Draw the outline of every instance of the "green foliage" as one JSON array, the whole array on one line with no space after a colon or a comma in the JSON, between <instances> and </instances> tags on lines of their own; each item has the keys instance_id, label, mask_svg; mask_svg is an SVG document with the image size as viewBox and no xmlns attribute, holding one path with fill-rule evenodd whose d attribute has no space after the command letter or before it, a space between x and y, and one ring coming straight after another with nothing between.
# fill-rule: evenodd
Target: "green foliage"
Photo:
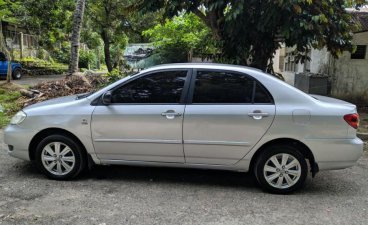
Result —
<instances>
[{"instance_id":1,"label":"green foliage","mask_svg":"<svg viewBox=\"0 0 368 225\"><path fill-rule=\"evenodd\" d=\"M19 9L18 13L18 17L20 22L31 30L37 32L40 36L40 45L49 50L54 49L56 43L61 42L67 39L71 31L72 20L73 14L75 7L75 1L73 0L23 0Z\"/></svg>"},{"instance_id":2,"label":"green foliage","mask_svg":"<svg viewBox=\"0 0 368 225\"><path fill-rule=\"evenodd\" d=\"M19 0L0 0L0 18L1 22L3 20L14 23L18 23L19 19L18 15L17 17L17 12L21 6L21 3L23 3Z\"/></svg>"},{"instance_id":3,"label":"green foliage","mask_svg":"<svg viewBox=\"0 0 368 225\"><path fill-rule=\"evenodd\" d=\"M230 0L201 0L197 1L187 0L142 0L135 4L144 11L156 11L164 8L166 17L172 17L183 10L187 12L192 12L199 16L211 31L214 36L221 51L220 61L236 64L249 65L265 70L276 49L280 48L280 43L284 42L288 46L296 46L297 51L302 55L311 47L320 49L326 46L333 56L337 57L345 50L352 51L352 33L353 27L351 16L345 10L345 0L322 0L318 1L306 0L277 0L273 1L243 0L236 1Z\"/></svg>"},{"instance_id":4,"label":"green foliage","mask_svg":"<svg viewBox=\"0 0 368 225\"><path fill-rule=\"evenodd\" d=\"M157 48L161 59L162 59L161 63L178 62L186 62L188 59L188 55L190 51L195 51L194 54L199 55L212 54L216 51L215 47L207 40L211 40L211 35L210 31L204 23L197 16L192 13L187 14L182 14L171 19L166 19L164 24L159 24L152 28L143 32L144 35L149 37L149 40L153 42Z\"/></svg>"},{"instance_id":5,"label":"green foliage","mask_svg":"<svg viewBox=\"0 0 368 225\"><path fill-rule=\"evenodd\" d=\"M145 31L152 28L160 22L162 21L162 16L163 12L162 10L155 12L149 12L143 13L139 11L134 10L130 10L126 15L126 25L124 29L125 34L129 37L129 42L132 43L144 43L149 41L147 37L142 33Z\"/></svg>"},{"instance_id":6,"label":"green foliage","mask_svg":"<svg viewBox=\"0 0 368 225\"><path fill-rule=\"evenodd\" d=\"M71 47L69 42L63 41L58 47L54 47L53 51L51 51L51 55L53 59L60 63L68 64L70 60L70 49Z\"/></svg>"},{"instance_id":7,"label":"green foliage","mask_svg":"<svg viewBox=\"0 0 368 225\"><path fill-rule=\"evenodd\" d=\"M37 58L30 57L26 57L21 60L18 61L26 68L29 67L56 67L65 68L68 66L65 64L59 63L51 61L44 60Z\"/></svg>"},{"instance_id":8,"label":"green foliage","mask_svg":"<svg viewBox=\"0 0 368 225\"><path fill-rule=\"evenodd\" d=\"M11 118L16 112L20 110L20 105L16 103L16 101L21 95L18 91L14 91L0 88L0 104L3 108L3 112L0 112L0 128L6 126L9 122Z\"/></svg>"},{"instance_id":9,"label":"green foliage","mask_svg":"<svg viewBox=\"0 0 368 225\"><path fill-rule=\"evenodd\" d=\"M91 69L89 68L93 69L97 67L97 58L96 54L92 51L88 50L82 50L80 51L79 62L79 68L84 68Z\"/></svg>"},{"instance_id":10,"label":"green foliage","mask_svg":"<svg viewBox=\"0 0 368 225\"><path fill-rule=\"evenodd\" d=\"M105 75L107 79L107 83L110 84L115 82L127 76L127 72L126 71L122 71L117 69L115 69Z\"/></svg>"},{"instance_id":11,"label":"green foliage","mask_svg":"<svg viewBox=\"0 0 368 225\"><path fill-rule=\"evenodd\" d=\"M42 60L37 58L27 57L19 61L22 65L25 70L26 71L31 75L44 75L57 74L61 74L67 71L68 67L68 65L52 61Z\"/></svg>"},{"instance_id":12,"label":"green foliage","mask_svg":"<svg viewBox=\"0 0 368 225\"><path fill-rule=\"evenodd\" d=\"M366 0L345 0L345 5L348 7L352 7L359 8L363 6L364 5L368 4L368 1Z\"/></svg>"},{"instance_id":13,"label":"green foliage","mask_svg":"<svg viewBox=\"0 0 368 225\"><path fill-rule=\"evenodd\" d=\"M121 53L127 43L128 38L124 32L124 28L126 25L126 16L127 12L124 10L124 6L128 3L128 0L90 0L87 5L86 11L89 22L88 22L99 35L104 43L104 48L105 62L110 73L119 63L121 57Z\"/></svg>"},{"instance_id":14,"label":"green foliage","mask_svg":"<svg viewBox=\"0 0 368 225\"><path fill-rule=\"evenodd\" d=\"M46 59L47 51L43 49L39 49L38 52L37 58L42 59L40 60L45 60Z\"/></svg>"}]
</instances>

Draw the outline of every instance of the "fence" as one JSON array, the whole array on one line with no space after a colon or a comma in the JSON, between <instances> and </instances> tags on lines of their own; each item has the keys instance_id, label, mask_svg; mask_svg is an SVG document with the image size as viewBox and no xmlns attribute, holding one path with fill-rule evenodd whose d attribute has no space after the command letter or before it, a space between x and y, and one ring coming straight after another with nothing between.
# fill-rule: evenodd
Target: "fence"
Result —
<instances>
[{"instance_id":1,"label":"fence","mask_svg":"<svg viewBox=\"0 0 368 225\"><path fill-rule=\"evenodd\" d=\"M6 30L2 32L5 38L7 46L11 49L15 50L15 54L19 52L19 58L31 56L33 57L37 55L38 43L39 40L37 35L25 34L21 32L18 32Z\"/></svg>"}]
</instances>

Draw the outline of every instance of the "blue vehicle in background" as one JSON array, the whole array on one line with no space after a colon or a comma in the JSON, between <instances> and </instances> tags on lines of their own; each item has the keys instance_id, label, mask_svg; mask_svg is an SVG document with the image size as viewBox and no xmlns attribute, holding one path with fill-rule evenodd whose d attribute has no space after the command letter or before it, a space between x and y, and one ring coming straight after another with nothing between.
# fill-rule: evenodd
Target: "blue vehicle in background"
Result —
<instances>
[{"instance_id":1,"label":"blue vehicle in background","mask_svg":"<svg viewBox=\"0 0 368 225\"><path fill-rule=\"evenodd\" d=\"M9 62L6 56L3 52L0 52L0 78L6 78L7 74L8 66ZM21 64L15 62L11 62L12 70L12 78L16 80L21 79L22 75L22 69Z\"/></svg>"}]
</instances>

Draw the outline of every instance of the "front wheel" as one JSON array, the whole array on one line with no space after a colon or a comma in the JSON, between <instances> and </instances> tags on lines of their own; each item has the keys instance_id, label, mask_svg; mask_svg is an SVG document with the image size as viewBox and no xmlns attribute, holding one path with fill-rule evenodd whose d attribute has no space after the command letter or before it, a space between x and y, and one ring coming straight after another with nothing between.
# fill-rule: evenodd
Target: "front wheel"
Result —
<instances>
[{"instance_id":1,"label":"front wheel","mask_svg":"<svg viewBox=\"0 0 368 225\"><path fill-rule=\"evenodd\" d=\"M301 188L303 185L307 176L308 168L306 160L304 156L295 147L286 145L275 145L277 146L272 146L265 149L256 162L254 171L258 182L263 189L269 192L279 194L287 194Z\"/></svg>"},{"instance_id":2,"label":"front wheel","mask_svg":"<svg viewBox=\"0 0 368 225\"><path fill-rule=\"evenodd\" d=\"M36 152L36 164L39 169L47 176L52 179L61 180L71 179L75 177L80 174L86 165L86 158L84 154L83 150L79 143L73 139L67 136L59 135L50 135L41 141L37 147Z\"/></svg>"}]
</instances>

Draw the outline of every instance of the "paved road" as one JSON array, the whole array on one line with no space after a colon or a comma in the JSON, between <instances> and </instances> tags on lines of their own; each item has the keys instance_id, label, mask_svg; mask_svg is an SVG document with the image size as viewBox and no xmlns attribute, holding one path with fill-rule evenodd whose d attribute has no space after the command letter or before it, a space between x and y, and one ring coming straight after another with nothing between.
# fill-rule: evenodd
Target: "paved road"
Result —
<instances>
[{"instance_id":1,"label":"paved road","mask_svg":"<svg viewBox=\"0 0 368 225\"><path fill-rule=\"evenodd\" d=\"M32 164L6 156L5 145L0 141L0 224L185 224L304 224L368 224L368 153L363 157L354 168L338 171L321 172L314 180L309 179L304 190L289 196L272 195L264 193L257 188L250 175L230 172L180 169L117 167L98 167L78 180L67 182L50 181L39 174ZM0 129L0 139L3 137Z\"/></svg>"},{"instance_id":2,"label":"paved road","mask_svg":"<svg viewBox=\"0 0 368 225\"><path fill-rule=\"evenodd\" d=\"M25 85L32 86L39 83L40 82L45 81L60 80L64 78L66 76L64 75L44 75L42 76L25 76L21 79L19 80L15 80L11 81L13 82L20 85ZM5 80L0 80L0 84L1 83L5 82Z\"/></svg>"}]
</instances>

